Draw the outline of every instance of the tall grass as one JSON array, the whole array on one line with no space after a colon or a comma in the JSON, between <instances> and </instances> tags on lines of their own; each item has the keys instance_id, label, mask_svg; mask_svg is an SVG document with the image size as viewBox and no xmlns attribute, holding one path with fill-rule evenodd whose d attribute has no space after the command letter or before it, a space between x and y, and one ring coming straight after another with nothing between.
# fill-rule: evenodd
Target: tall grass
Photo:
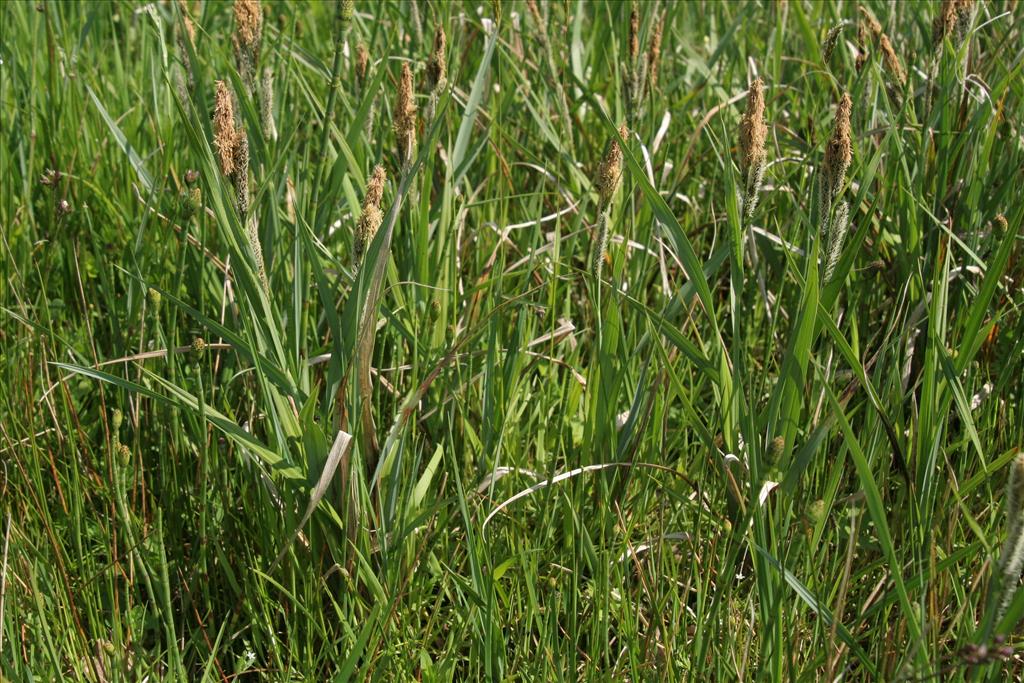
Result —
<instances>
[{"instance_id":1,"label":"tall grass","mask_svg":"<svg viewBox=\"0 0 1024 683\"><path fill-rule=\"evenodd\" d=\"M0 4L0 226L0 679L85 680L1008 680L1021 677L1021 445L1024 434L1024 204L1021 200L1022 12L1013 2L595 2L43 2Z\"/></svg>"}]
</instances>

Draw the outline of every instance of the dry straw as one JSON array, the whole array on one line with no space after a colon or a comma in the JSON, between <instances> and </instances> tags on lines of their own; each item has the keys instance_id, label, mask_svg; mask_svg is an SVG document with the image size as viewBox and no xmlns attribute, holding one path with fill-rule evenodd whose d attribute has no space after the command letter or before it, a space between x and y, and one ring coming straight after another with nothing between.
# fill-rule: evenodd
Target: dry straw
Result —
<instances>
[{"instance_id":1,"label":"dry straw","mask_svg":"<svg viewBox=\"0 0 1024 683\"><path fill-rule=\"evenodd\" d=\"M412 163L416 141L416 115L417 111L414 100L412 73L408 63L403 63L394 112L394 125L399 151L399 156L403 169L407 168Z\"/></svg>"},{"instance_id":2,"label":"dry straw","mask_svg":"<svg viewBox=\"0 0 1024 683\"><path fill-rule=\"evenodd\" d=\"M378 164L374 169L368 182L362 206L360 218L357 223L354 244L354 250L357 261L361 259L366 249L372 241L383 221L383 215L381 209L381 204L386 177L386 173L383 166Z\"/></svg>"},{"instance_id":3,"label":"dry straw","mask_svg":"<svg viewBox=\"0 0 1024 683\"><path fill-rule=\"evenodd\" d=\"M740 133L741 157L741 171L744 183L743 200L744 215L749 219L757 203L759 193L763 179L766 156L767 127L765 121L765 102L763 81L759 78L751 83L748 93L746 111L741 120Z\"/></svg>"}]
</instances>

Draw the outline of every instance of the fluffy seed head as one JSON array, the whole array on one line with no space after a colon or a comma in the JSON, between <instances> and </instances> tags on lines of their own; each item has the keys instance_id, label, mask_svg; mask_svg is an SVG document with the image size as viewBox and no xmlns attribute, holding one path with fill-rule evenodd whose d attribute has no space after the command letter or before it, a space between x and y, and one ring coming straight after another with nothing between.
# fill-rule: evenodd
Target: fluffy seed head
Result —
<instances>
[{"instance_id":1,"label":"fluffy seed head","mask_svg":"<svg viewBox=\"0 0 1024 683\"><path fill-rule=\"evenodd\" d=\"M433 42L433 48L427 64L426 73L427 84L430 91L443 86L446 80L447 69L446 58L447 41L445 32L442 25L438 25L435 32Z\"/></svg>"},{"instance_id":2,"label":"fluffy seed head","mask_svg":"<svg viewBox=\"0 0 1024 683\"><path fill-rule=\"evenodd\" d=\"M236 23L237 38L242 46L251 49L259 43L261 37L263 20L262 10L259 0L235 0L234 7L234 15Z\"/></svg>"},{"instance_id":3,"label":"fluffy seed head","mask_svg":"<svg viewBox=\"0 0 1024 683\"><path fill-rule=\"evenodd\" d=\"M601 208L608 206L621 181L623 155L620 144L626 140L628 135L628 130L624 124L620 127L618 136L612 139L608 145L599 167L595 185L599 194Z\"/></svg>"},{"instance_id":4,"label":"fluffy seed head","mask_svg":"<svg viewBox=\"0 0 1024 683\"><path fill-rule=\"evenodd\" d=\"M367 184L366 192L363 201L361 214L356 226L354 249L357 259L361 257L372 240L383 221L383 214L380 208L386 177L386 173L383 166L378 164L373 170Z\"/></svg>"},{"instance_id":5,"label":"fluffy seed head","mask_svg":"<svg viewBox=\"0 0 1024 683\"><path fill-rule=\"evenodd\" d=\"M234 150L236 138L235 118L233 108L233 96L224 81L217 81L216 85L214 113L213 118L214 142L221 171L226 175L231 175L234 169Z\"/></svg>"},{"instance_id":6,"label":"fluffy seed head","mask_svg":"<svg viewBox=\"0 0 1024 683\"><path fill-rule=\"evenodd\" d=\"M380 207L384 188L386 181L386 173L383 165L378 164L374 168L368 181L363 206L364 210L369 205Z\"/></svg>"},{"instance_id":7,"label":"fluffy seed head","mask_svg":"<svg viewBox=\"0 0 1024 683\"><path fill-rule=\"evenodd\" d=\"M751 83L747 99L747 109L741 120L740 139L742 155L741 160L741 169L745 176L750 169L757 169L763 165L765 158L765 145L767 134L767 127L765 123L765 103L763 87L763 81L759 78Z\"/></svg>"},{"instance_id":8,"label":"fluffy seed head","mask_svg":"<svg viewBox=\"0 0 1024 683\"><path fill-rule=\"evenodd\" d=\"M852 104L849 94L844 93L837 108L832 136L826 148L822 170L824 175L824 181L831 200L837 197L845 181L845 177L852 158L850 115Z\"/></svg>"}]
</instances>

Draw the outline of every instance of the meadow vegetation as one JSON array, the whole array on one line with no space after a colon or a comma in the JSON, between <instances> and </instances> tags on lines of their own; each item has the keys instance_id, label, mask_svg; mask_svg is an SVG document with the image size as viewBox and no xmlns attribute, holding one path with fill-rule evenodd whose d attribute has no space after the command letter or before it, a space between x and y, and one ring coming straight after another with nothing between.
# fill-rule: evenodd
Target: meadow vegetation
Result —
<instances>
[{"instance_id":1,"label":"meadow vegetation","mask_svg":"<svg viewBox=\"0 0 1024 683\"><path fill-rule=\"evenodd\" d=\"M1024 567L1024 198L1024 11L1015 0L644 2L605 0L84 1L0 4L0 681L489 680L902 681L1019 680L1023 671Z\"/></svg>"}]
</instances>

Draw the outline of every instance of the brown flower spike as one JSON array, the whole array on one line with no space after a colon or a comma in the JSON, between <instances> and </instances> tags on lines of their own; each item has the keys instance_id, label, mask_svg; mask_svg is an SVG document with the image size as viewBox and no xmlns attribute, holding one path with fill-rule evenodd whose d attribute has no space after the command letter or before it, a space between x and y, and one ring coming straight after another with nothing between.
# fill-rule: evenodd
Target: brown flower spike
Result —
<instances>
[{"instance_id":1,"label":"brown flower spike","mask_svg":"<svg viewBox=\"0 0 1024 683\"><path fill-rule=\"evenodd\" d=\"M380 208L386 178L386 174L383 166L378 164L374 169L368 182L365 196L363 201L361 214L356 227L354 249L357 259L361 258L383 221L383 215Z\"/></svg>"},{"instance_id":2,"label":"brown flower spike","mask_svg":"<svg viewBox=\"0 0 1024 683\"><path fill-rule=\"evenodd\" d=\"M822 170L826 189L830 200L835 199L838 195L845 181L846 173L851 163L852 153L850 117L852 102L849 94L844 93L837 108L832 136L828 143L825 153Z\"/></svg>"},{"instance_id":3,"label":"brown flower spike","mask_svg":"<svg viewBox=\"0 0 1024 683\"><path fill-rule=\"evenodd\" d=\"M369 55L367 47L364 43L359 43L356 48L355 63L355 67L357 82L361 90L366 86L369 64Z\"/></svg>"},{"instance_id":4,"label":"brown flower spike","mask_svg":"<svg viewBox=\"0 0 1024 683\"><path fill-rule=\"evenodd\" d=\"M742 155L741 160L741 170L745 177L749 177L750 170L759 168L764 165L765 155L765 145L767 134L767 127L765 123L765 103L763 87L763 81L759 78L751 83L747 99L747 109L741 120L740 139Z\"/></svg>"},{"instance_id":5,"label":"brown flower spike","mask_svg":"<svg viewBox=\"0 0 1024 683\"><path fill-rule=\"evenodd\" d=\"M412 74L408 63L403 63L394 114L395 128L399 149L399 154L403 165L408 165L412 161L415 144L417 110L413 98L413 83Z\"/></svg>"},{"instance_id":6,"label":"brown flower spike","mask_svg":"<svg viewBox=\"0 0 1024 683\"><path fill-rule=\"evenodd\" d=\"M902 87L906 82L906 75L888 36L882 32L879 38L879 44L882 52L885 65L895 81L897 81Z\"/></svg>"},{"instance_id":7,"label":"brown flower spike","mask_svg":"<svg viewBox=\"0 0 1024 683\"><path fill-rule=\"evenodd\" d=\"M443 26L438 25L433 40L433 48L426 67L426 78L429 91L433 91L439 87L443 87L446 81L447 70L446 59L447 41L445 32Z\"/></svg>"},{"instance_id":8,"label":"brown flower spike","mask_svg":"<svg viewBox=\"0 0 1024 683\"><path fill-rule=\"evenodd\" d=\"M647 67L648 89L652 91L656 90L661 53L661 47L663 36L665 14L662 12L659 19L655 24L651 37L647 54Z\"/></svg>"},{"instance_id":9,"label":"brown flower spike","mask_svg":"<svg viewBox=\"0 0 1024 683\"><path fill-rule=\"evenodd\" d=\"M224 81L216 81L216 88L214 114L213 119L214 143L220 168L224 175L230 176L234 169L234 150L237 136L233 108L233 96Z\"/></svg>"},{"instance_id":10,"label":"brown flower spike","mask_svg":"<svg viewBox=\"0 0 1024 683\"><path fill-rule=\"evenodd\" d=\"M618 137L611 140L599 166L595 185L599 195L599 204L602 209L608 206L621 181L623 155L620 144L626 140L628 135L628 130L624 124L620 127Z\"/></svg>"},{"instance_id":11,"label":"brown flower spike","mask_svg":"<svg viewBox=\"0 0 1024 683\"><path fill-rule=\"evenodd\" d=\"M629 49L630 65L635 64L639 51L639 13L635 1L632 6L630 15L629 38Z\"/></svg>"},{"instance_id":12,"label":"brown flower spike","mask_svg":"<svg viewBox=\"0 0 1024 683\"><path fill-rule=\"evenodd\" d=\"M251 48L257 44L261 37L263 20L262 9L258 0L236 0L233 7L238 40L244 47Z\"/></svg>"}]
</instances>

